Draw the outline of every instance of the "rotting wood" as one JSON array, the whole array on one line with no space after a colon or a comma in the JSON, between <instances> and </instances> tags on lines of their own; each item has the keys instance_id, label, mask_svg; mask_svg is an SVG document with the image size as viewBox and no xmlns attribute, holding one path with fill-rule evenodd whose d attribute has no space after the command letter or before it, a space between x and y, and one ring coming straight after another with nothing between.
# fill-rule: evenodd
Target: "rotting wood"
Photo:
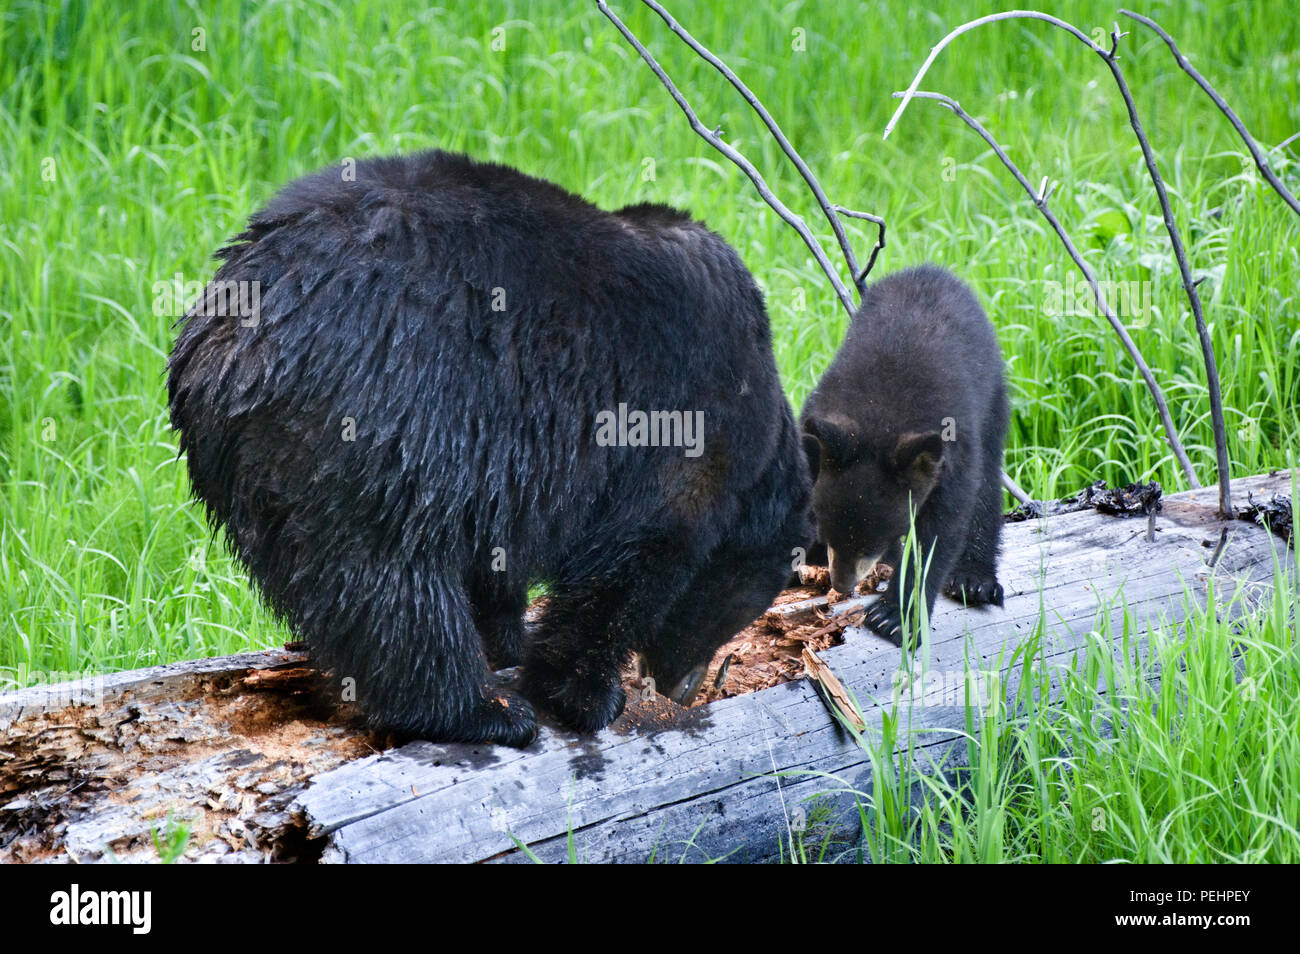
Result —
<instances>
[{"instance_id":1,"label":"rotting wood","mask_svg":"<svg viewBox=\"0 0 1300 954\"><path fill-rule=\"evenodd\" d=\"M800 584L806 586L812 586L827 590L830 585L829 567L802 565L797 569L797 576Z\"/></svg>"},{"instance_id":2,"label":"rotting wood","mask_svg":"<svg viewBox=\"0 0 1300 954\"><path fill-rule=\"evenodd\" d=\"M718 650L706 674L705 685L694 705L762 690L803 676L805 668L802 654L805 649L819 651L842 643L842 630L860 621L868 598L849 597L829 592L829 579L823 587L816 584L790 588L781 593L772 607ZM889 567L877 567L862 581L858 592L870 595L890 574ZM727 659L731 661L729 674L722 671ZM822 594L810 596L819 589L827 590Z\"/></svg>"},{"instance_id":3,"label":"rotting wood","mask_svg":"<svg viewBox=\"0 0 1300 954\"><path fill-rule=\"evenodd\" d=\"M188 860L528 861L515 839L544 861L567 858L570 831L578 857L593 861L700 860L706 857L754 861L776 857L790 814L802 800L833 785L803 772L834 774L848 789L870 787L870 764L806 679L684 710L653 693L630 695L628 710L612 727L584 738L548 725L530 750L414 742L387 751L353 722L354 712L329 706L300 652L270 651L105 676L100 704L67 706L67 685L0 694L0 860L147 860L157 855L152 835L173 817L186 819L192 831ZM1184 612L1184 585L1203 603L1212 576L1216 599L1226 606L1235 589L1266 597L1281 541L1253 523L1219 520L1213 487L1166 497L1150 543L1146 522L1084 511L1007 526L1000 575L1007 593L1006 608L967 610L941 599L932 620L928 670L900 677L898 649L850 625L842 645L816 650L857 703L869 735L876 733L896 694L909 695L920 760L931 765L961 754L951 744L965 728L964 699L954 687L965 678L967 657L975 669L997 672L1000 655L1038 627L1040 602L1046 609L1045 655L1065 667L1102 618L1128 613L1139 634L1155 619L1178 624ZM1239 490L1262 499L1291 492L1289 473L1240 480ZM856 597L829 608L832 615L851 613L872 597ZM827 801L836 812L852 807L843 794Z\"/></svg>"},{"instance_id":4,"label":"rotting wood","mask_svg":"<svg viewBox=\"0 0 1300 954\"><path fill-rule=\"evenodd\" d=\"M156 835L162 839L170 826L183 825L190 830L191 860L251 861L290 860L312 850L288 810L294 789L313 775L375 750L355 724L355 710L329 704L319 673L306 667L303 653L277 650L174 664L68 684L25 689L0 695L0 861L157 860Z\"/></svg>"}]
</instances>

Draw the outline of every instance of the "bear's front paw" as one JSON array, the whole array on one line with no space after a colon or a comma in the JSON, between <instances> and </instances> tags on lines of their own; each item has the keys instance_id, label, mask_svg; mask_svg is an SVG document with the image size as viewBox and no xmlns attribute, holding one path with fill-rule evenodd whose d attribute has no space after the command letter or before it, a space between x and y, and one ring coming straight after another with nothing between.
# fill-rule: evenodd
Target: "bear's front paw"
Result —
<instances>
[{"instance_id":1,"label":"bear's front paw","mask_svg":"<svg viewBox=\"0 0 1300 954\"><path fill-rule=\"evenodd\" d=\"M901 648L903 631L901 616L898 607L890 604L880 598L867 609L862 622L874 633L887 639L895 645Z\"/></svg>"},{"instance_id":2,"label":"bear's front paw","mask_svg":"<svg viewBox=\"0 0 1300 954\"><path fill-rule=\"evenodd\" d=\"M1004 605L1004 591L1000 583L993 576L979 576L972 574L956 574L946 585L945 592L952 598L969 606L976 605L994 605L1000 607Z\"/></svg>"},{"instance_id":3,"label":"bear's front paw","mask_svg":"<svg viewBox=\"0 0 1300 954\"><path fill-rule=\"evenodd\" d=\"M618 672L584 674L577 671L563 671L534 658L525 662L522 687L523 692L539 706L555 715L562 723L580 732L594 732L606 726L621 714L625 706L626 698Z\"/></svg>"},{"instance_id":4,"label":"bear's front paw","mask_svg":"<svg viewBox=\"0 0 1300 954\"><path fill-rule=\"evenodd\" d=\"M538 730L535 711L527 699L518 693L507 689L488 689L471 717L470 723L472 727L466 734L468 741L490 742L520 748L527 747L535 740Z\"/></svg>"}]
</instances>

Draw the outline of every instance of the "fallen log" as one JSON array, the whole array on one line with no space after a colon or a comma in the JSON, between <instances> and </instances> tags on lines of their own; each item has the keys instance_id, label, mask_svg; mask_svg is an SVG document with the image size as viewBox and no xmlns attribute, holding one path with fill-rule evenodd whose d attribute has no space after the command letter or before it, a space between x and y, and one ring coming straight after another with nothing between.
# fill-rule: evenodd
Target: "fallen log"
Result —
<instances>
[{"instance_id":1,"label":"fallen log","mask_svg":"<svg viewBox=\"0 0 1300 954\"><path fill-rule=\"evenodd\" d=\"M333 703L304 654L280 650L188 662L0 694L0 861L154 860L177 825L187 836L185 860L395 862L564 860L571 851L586 861L704 860L762 861L777 857L794 806L829 783L799 773L828 772L859 791L870 786L870 763L827 703L851 692L868 734L876 733L898 687L899 650L850 624L841 645L818 651L806 664L821 675L683 710L651 692L630 692L627 712L608 729L585 738L547 724L529 750L413 742L395 747L361 729L355 709ZM1219 520L1215 487L1165 497L1150 540L1149 522L1088 511L1033 518L1006 526L1001 575L1006 607L967 610L941 599L931 622L930 672L961 677L971 665L996 672L1002 653L1036 629L1045 608L1045 652L1064 666L1106 615L1117 623L1126 611L1141 631L1155 620L1178 624L1186 611L1185 592L1204 605L1209 580L1226 613L1243 611L1230 597L1242 587L1270 587L1282 541L1254 522ZM924 697L933 683L916 683L912 726L931 730L917 737L918 752L937 765L966 725L963 700ZM1240 480L1240 493L1264 498L1290 492L1291 475L1282 473ZM829 608L835 614L850 613L876 597L854 597Z\"/></svg>"}]
</instances>

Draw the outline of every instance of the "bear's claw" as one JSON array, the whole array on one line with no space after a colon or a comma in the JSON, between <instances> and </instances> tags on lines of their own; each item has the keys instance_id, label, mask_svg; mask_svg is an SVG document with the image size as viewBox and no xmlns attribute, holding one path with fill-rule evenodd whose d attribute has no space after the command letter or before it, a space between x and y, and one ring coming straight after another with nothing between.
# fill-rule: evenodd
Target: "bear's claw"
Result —
<instances>
[{"instance_id":1,"label":"bear's claw","mask_svg":"<svg viewBox=\"0 0 1300 954\"><path fill-rule=\"evenodd\" d=\"M864 624L873 632L887 639L896 646L902 648L902 624L901 617L897 608L886 604L884 600L879 600L866 610L863 620Z\"/></svg>"},{"instance_id":2,"label":"bear's claw","mask_svg":"<svg viewBox=\"0 0 1300 954\"><path fill-rule=\"evenodd\" d=\"M952 598L969 606L978 605L993 605L1001 607L1004 605L1004 589L995 578L970 575L957 575L950 580L945 588L945 592Z\"/></svg>"}]
</instances>

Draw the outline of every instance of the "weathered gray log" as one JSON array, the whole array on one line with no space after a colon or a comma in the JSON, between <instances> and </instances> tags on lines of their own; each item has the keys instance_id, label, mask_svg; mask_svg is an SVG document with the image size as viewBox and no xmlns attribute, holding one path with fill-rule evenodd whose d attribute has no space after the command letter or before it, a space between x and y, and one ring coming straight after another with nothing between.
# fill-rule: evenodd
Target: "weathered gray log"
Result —
<instances>
[{"instance_id":1,"label":"weathered gray log","mask_svg":"<svg viewBox=\"0 0 1300 954\"><path fill-rule=\"evenodd\" d=\"M775 858L803 799L841 786L806 772L832 773L846 789L868 790L871 780L867 757L832 718L814 686L804 680L682 711L661 698L635 700L611 728L586 738L547 726L529 750L419 742L358 758L377 745L339 713L322 712L299 673L301 655L277 652L187 663L107 677L102 705L60 708L67 686L0 694L0 860L156 857L151 835L170 810L189 820L196 837L186 858L251 861L289 858L360 862L564 860L571 850L588 861L761 860ZM1150 543L1146 521L1079 512L1007 526L1000 576L1007 593L1005 609L966 610L941 599L932 622L928 673L915 684L911 717L921 762L959 758L966 715L961 684L969 657L973 668L997 672L1001 657L1045 620L1044 654L1065 667L1103 619L1129 614L1139 633L1155 621L1178 624L1186 610L1185 593L1203 605L1212 577L1216 602L1225 605L1243 585L1267 593L1283 543L1255 525L1218 519L1216 489L1211 487L1166 498ZM820 655L861 704L869 735L877 733L898 685L899 650L865 632L849 629L843 644ZM1258 497L1291 490L1289 473L1240 480L1241 491ZM1212 569L1207 565L1225 528L1228 539ZM834 810L852 803L843 794L828 800ZM837 612L868 601L868 597L836 605ZM1002 685L1013 687L1016 673L1005 672Z\"/></svg>"}]
</instances>

